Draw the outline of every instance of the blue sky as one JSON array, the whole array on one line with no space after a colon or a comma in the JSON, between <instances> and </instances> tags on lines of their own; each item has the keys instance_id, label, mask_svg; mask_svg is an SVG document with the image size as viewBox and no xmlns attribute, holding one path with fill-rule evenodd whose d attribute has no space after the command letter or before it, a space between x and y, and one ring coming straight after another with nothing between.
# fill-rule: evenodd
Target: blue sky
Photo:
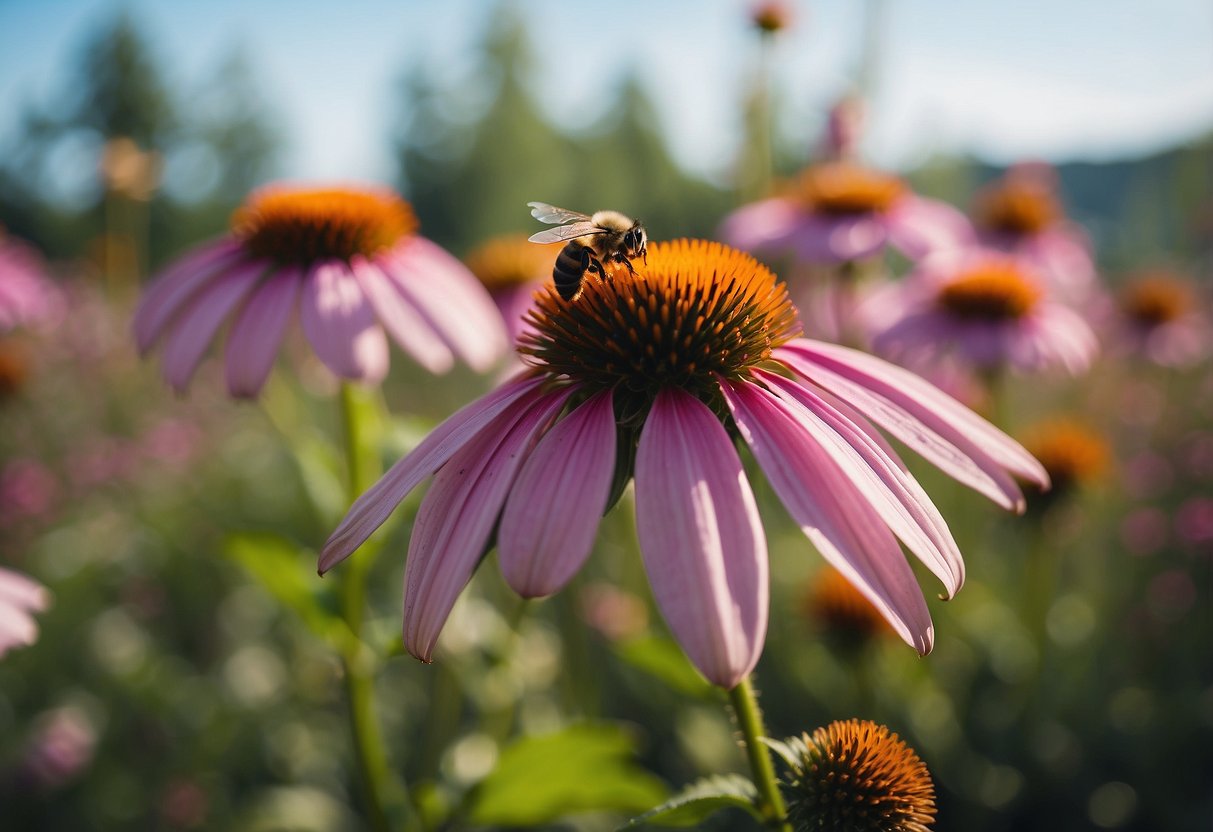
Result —
<instances>
[{"instance_id":1,"label":"blue sky","mask_svg":"<svg viewBox=\"0 0 1213 832\"><path fill-rule=\"evenodd\" d=\"M885 0L882 59L865 148L872 160L888 166L907 167L934 151L967 151L1001 162L1027 156L1058 160L1132 155L1185 139L1213 127L1213 9L1207 0L1021 0L1011 3L952 0ZM182 0L0 0L0 141L11 134L21 104L54 102L66 94L73 54L92 28L122 8L132 10L153 37L170 82L185 90L195 90L233 48L243 47L288 141L281 174L298 178L389 179L392 175L387 136L397 113L394 88L405 67L420 62L442 78L472 72L472 50L490 17L491 3L474 0L350 0L344 3L288 0L189 2ZM739 100L757 56L754 38L745 25L748 1L613 0L604 5L554 0L521 0L539 51L536 86L547 111L566 124L584 124L601 111L603 98L627 67L634 67L656 98L679 159L706 175L726 172L736 150ZM855 0L802 0L796 25L779 43L773 63L788 135L811 142L824 106L853 83L862 37L864 4Z\"/></svg>"}]
</instances>

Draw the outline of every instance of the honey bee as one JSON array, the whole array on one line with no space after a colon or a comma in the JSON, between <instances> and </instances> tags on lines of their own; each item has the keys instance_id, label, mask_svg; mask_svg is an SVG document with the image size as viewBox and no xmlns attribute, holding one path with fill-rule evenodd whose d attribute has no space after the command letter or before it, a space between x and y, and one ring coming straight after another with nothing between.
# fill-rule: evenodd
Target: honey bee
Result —
<instances>
[{"instance_id":1,"label":"honey bee","mask_svg":"<svg viewBox=\"0 0 1213 832\"><path fill-rule=\"evenodd\" d=\"M589 215L563 209L541 202L530 202L532 216L542 222L560 226L536 233L528 239L536 243L567 242L554 264L553 278L556 289L564 300L572 301L580 296L586 274L595 273L601 279L606 277L606 267L610 264L621 264L634 274L631 258L641 257L647 265L647 233L641 223L613 210L601 210Z\"/></svg>"}]
</instances>

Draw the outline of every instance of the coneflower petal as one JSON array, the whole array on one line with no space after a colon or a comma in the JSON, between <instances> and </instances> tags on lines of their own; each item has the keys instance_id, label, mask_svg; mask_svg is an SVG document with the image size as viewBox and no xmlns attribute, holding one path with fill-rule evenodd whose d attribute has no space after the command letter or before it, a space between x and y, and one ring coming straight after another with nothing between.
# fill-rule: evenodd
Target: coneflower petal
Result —
<instances>
[{"instance_id":1,"label":"coneflower petal","mask_svg":"<svg viewBox=\"0 0 1213 832\"><path fill-rule=\"evenodd\" d=\"M795 382L773 374L759 371L758 375L776 394L820 420L820 425L815 429L811 422L805 426L816 433L824 426L830 430L825 435L833 449L831 454L859 485L865 478L876 488L873 505L900 539L944 584L950 599L964 583L964 562L958 547L943 517L913 476L861 427L856 425L822 396ZM861 488L867 496L871 489Z\"/></svg>"},{"instance_id":2,"label":"coneflower petal","mask_svg":"<svg viewBox=\"0 0 1213 832\"><path fill-rule=\"evenodd\" d=\"M783 248L788 245L794 231L803 222L804 211L790 200L783 198L771 198L747 205L730 214L720 227L719 238L737 248L749 251L758 251Z\"/></svg>"},{"instance_id":3,"label":"coneflower petal","mask_svg":"<svg viewBox=\"0 0 1213 832\"><path fill-rule=\"evenodd\" d=\"M873 255L884 246L888 238L888 233L882 218L867 214L851 216L829 216L812 213L804 215L792 238L793 245L801 258L815 262L831 262L857 260Z\"/></svg>"},{"instance_id":4,"label":"coneflower petal","mask_svg":"<svg viewBox=\"0 0 1213 832\"><path fill-rule=\"evenodd\" d=\"M395 341L423 367L433 373L446 373L454 365L454 356L422 314L378 265L363 258L353 258L350 265L353 274L373 307L380 322Z\"/></svg>"},{"instance_id":5,"label":"coneflower petal","mask_svg":"<svg viewBox=\"0 0 1213 832\"><path fill-rule=\"evenodd\" d=\"M930 254L974 244L976 236L971 224L962 212L945 202L922 198L912 195L906 195L896 201L886 212L885 219L890 244L912 259L918 259Z\"/></svg>"},{"instance_id":6,"label":"coneflower petal","mask_svg":"<svg viewBox=\"0 0 1213 832\"><path fill-rule=\"evenodd\" d=\"M264 263L250 263L242 265L215 278L192 298L190 306L179 316L165 346L162 365L162 376L178 393L184 390L202 358L208 345L223 322L254 287L260 272L266 268Z\"/></svg>"},{"instance_id":7,"label":"coneflower petal","mask_svg":"<svg viewBox=\"0 0 1213 832\"><path fill-rule=\"evenodd\" d=\"M297 267L287 267L280 272L265 279L241 309L231 330L226 347L226 376L229 393L235 397L257 397L273 365L277 350L295 311L303 274Z\"/></svg>"},{"instance_id":8,"label":"coneflower petal","mask_svg":"<svg viewBox=\"0 0 1213 832\"><path fill-rule=\"evenodd\" d=\"M1008 471L1047 487L1048 475L1022 446L942 391L912 373L858 351L806 339L798 339L775 351L774 357L800 375L839 396L958 481L963 482L1006 508L1023 511L1023 495Z\"/></svg>"},{"instance_id":9,"label":"coneflower petal","mask_svg":"<svg viewBox=\"0 0 1213 832\"><path fill-rule=\"evenodd\" d=\"M616 430L612 395L610 390L594 395L545 434L522 468L503 511L499 533L499 562L507 583L523 597L539 597L556 593L579 570L590 553L599 522L605 510L614 471L616 447Z\"/></svg>"},{"instance_id":10,"label":"coneflower petal","mask_svg":"<svg viewBox=\"0 0 1213 832\"><path fill-rule=\"evenodd\" d=\"M370 488L357 499L324 545L318 560L318 573L323 574L354 552L388 517L395 508L416 486L442 466L462 447L490 427L497 433L496 420L511 418L506 412L520 405L520 401L543 384L544 380L538 377L521 377L508 382L456 412L432 431L408 454L397 462Z\"/></svg>"},{"instance_id":11,"label":"coneflower petal","mask_svg":"<svg viewBox=\"0 0 1213 832\"><path fill-rule=\"evenodd\" d=\"M567 387L555 392L534 394L528 406L499 429L482 432L460 450L439 471L421 504L412 532L405 572L404 645L411 654L428 663L440 632L458 596L478 565L516 474L536 440L563 407L572 389Z\"/></svg>"},{"instance_id":12,"label":"coneflower petal","mask_svg":"<svg viewBox=\"0 0 1213 832\"><path fill-rule=\"evenodd\" d=\"M386 265L385 270L395 278L400 288L422 312L454 351L472 368L481 371L488 369L509 349L509 343L501 317L489 295L462 262L431 241L421 237L416 237L394 256L381 258Z\"/></svg>"},{"instance_id":13,"label":"coneflower petal","mask_svg":"<svg viewBox=\"0 0 1213 832\"><path fill-rule=\"evenodd\" d=\"M673 387L658 393L641 434L636 461L636 522L643 558L659 609L690 659L709 681L726 688L733 688L756 664L765 638L769 597L766 541L755 501L732 441L712 411L693 396Z\"/></svg>"},{"instance_id":14,"label":"coneflower petal","mask_svg":"<svg viewBox=\"0 0 1213 832\"><path fill-rule=\"evenodd\" d=\"M731 382L720 385L736 424L784 506L829 563L839 570L872 602L900 636L923 655L932 650L933 628L921 591L895 537L868 500L828 452L788 413L788 406L772 394L749 382Z\"/></svg>"},{"instance_id":15,"label":"coneflower petal","mask_svg":"<svg viewBox=\"0 0 1213 832\"><path fill-rule=\"evenodd\" d=\"M171 320L204 285L222 271L247 255L236 241L224 238L203 245L172 265L157 278L146 291L134 315L133 328L137 346L141 353L146 352L160 336Z\"/></svg>"},{"instance_id":16,"label":"coneflower petal","mask_svg":"<svg viewBox=\"0 0 1213 832\"><path fill-rule=\"evenodd\" d=\"M300 319L302 327L318 358L336 375L343 378L375 382L382 380L388 367L388 347L386 338L362 289L346 264L339 261L327 261L312 267L305 280Z\"/></svg>"}]
</instances>

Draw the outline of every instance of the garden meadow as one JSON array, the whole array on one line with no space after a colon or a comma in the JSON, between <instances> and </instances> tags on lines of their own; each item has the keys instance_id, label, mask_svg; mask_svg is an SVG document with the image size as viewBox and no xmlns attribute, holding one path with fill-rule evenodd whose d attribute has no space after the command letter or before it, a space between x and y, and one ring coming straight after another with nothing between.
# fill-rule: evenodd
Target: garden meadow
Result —
<instances>
[{"instance_id":1,"label":"garden meadow","mask_svg":"<svg viewBox=\"0 0 1213 832\"><path fill-rule=\"evenodd\" d=\"M854 66L809 112L788 93L797 33L835 20L809 3L711 3L743 48L728 57L742 77L726 94L736 134L729 162L715 177L689 171L671 148L662 99L636 67L624 68L593 120L571 126L553 115L532 69L548 49L543 2L478 6L475 45L457 67L402 52L391 88L390 179L281 175L291 142L270 82L238 44L187 75L138 9L101 3L73 35L73 64L0 123L0 692L0 823L5 829L439 832L464 829L951 830L1204 830L1213 818L1213 132L1205 131L1111 160L1003 159L939 152L896 170L871 154L899 35L889 3L871 0L854 13ZM573 60L579 31L559 45Z\"/></svg>"}]
</instances>

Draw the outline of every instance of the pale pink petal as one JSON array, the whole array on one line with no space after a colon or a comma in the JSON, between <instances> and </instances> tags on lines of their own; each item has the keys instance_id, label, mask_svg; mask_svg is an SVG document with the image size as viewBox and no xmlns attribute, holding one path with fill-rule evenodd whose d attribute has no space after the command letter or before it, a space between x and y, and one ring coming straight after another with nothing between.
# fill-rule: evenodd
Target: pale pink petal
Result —
<instances>
[{"instance_id":1,"label":"pale pink petal","mask_svg":"<svg viewBox=\"0 0 1213 832\"><path fill-rule=\"evenodd\" d=\"M408 296L461 359L478 372L487 370L510 349L510 344L502 319L487 291L462 262L431 241L422 237L412 237L393 256L383 258L388 273L396 279L402 291Z\"/></svg>"},{"instance_id":2,"label":"pale pink petal","mask_svg":"<svg viewBox=\"0 0 1213 832\"><path fill-rule=\"evenodd\" d=\"M389 360L386 338L361 287L345 263L329 261L313 266L305 280L300 317L303 330L319 359L338 377L377 383L386 375Z\"/></svg>"},{"instance_id":3,"label":"pale pink petal","mask_svg":"<svg viewBox=\"0 0 1213 832\"><path fill-rule=\"evenodd\" d=\"M203 286L218 274L237 263L245 254L237 241L225 238L202 245L168 267L144 292L134 316L133 327L137 346L140 352L145 352L154 344L170 321Z\"/></svg>"},{"instance_id":4,"label":"pale pink petal","mask_svg":"<svg viewBox=\"0 0 1213 832\"><path fill-rule=\"evenodd\" d=\"M25 611L15 607L10 607L0 604L0 657L3 657L11 648L31 645L37 640L38 626L34 619Z\"/></svg>"},{"instance_id":5,"label":"pale pink petal","mask_svg":"<svg viewBox=\"0 0 1213 832\"><path fill-rule=\"evenodd\" d=\"M162 376L178 393L184 390L202 358L208 345L223 322L255 287L266 267L264 263L244 263L215 277L191 299L188 307L178 316L168 337L162 359Z\"/></svg>"},{"instance_id":6,"label":"pale pink petal","mask_svg":"<svg viewBox=\"0 0 1213 832\"><path fill-rule=\"evenodd\" d=\"M787 246L793 234L805 216L804 210L792 200L781 198L771 198L746 205L728 215L721 225L718 235L721 240L737 248L753 252L778 250Z\"/></svg>"},{"instance_id":7,"label":"pale pink petal","mask_svg":"<svg viewBox=\"0 0 1213 832\"><path fill-rule=\"evenodd\" d=\"M889 243L911 259L919 259L929 254L971 246L975 241L975 233L971 224L963 213L947 203L915 196L907 196L900 199L890 208L885 217L889 235Z\"/></svg>"},{"instance_id":8,"label":"pale pink petal","mask_svg":"<svg viewBox=\"0 0 1213 832\"><path fill-rule=\"evenodd\" d=\"M773 356L799 374L839 396L957 480L963 482L1003 506L1023 511L1023 495L1008 471L1046 487L1049 479L1042 466L1018 443L960 403L912 373L858 351L806 339L798 339L776 350Z\"/></svg>"},{"instance_id":9,"label":"pale pink petal","mask_svg":"<svg viewBox=\"0 0 1213 832\"><path fill-rule=\"evenodd\" d=\"M605 510L615 467L616 431L612 394L609 390L593 396L549 430L526 461L511 492L502 515L498 538L499 563L508 585L525 598L555 594L579 570L590 553L600 520Z\"/></svg>"},{"instance_id":10,"label":"pale pink petal","mask_svg":"<svg viewBox=\"0 0 1213 832\"><path fill-rule=\"evenodd\" d=\"M265 279L242 308L229 334L226 349L226 377L229 393L235 397L257 397L271 369L286 328L293 316L304 275L298 267L290 267Z\"/></svg>"},{"instance_id":11,"label":"pale pink petal","mask_svg":"<svg viewBox=\"0 0 1213 832\"><path fill-rule=\"evenodd\" d=\"M41 611L46 609L50 602L50 593L42 585L25 575L5 568L0 568L0 605L15 606L30 611Z\"/></svg>"},{"instance_id":12,"label":"pale pink petal","mask_svg":"<svg viewBox=\"0 0 1213 832\"><path fill-rule=\"evenodd\" d=\"M508 382L458 411L433 430L408 454L397 462L369 489L356 500L322 549L318 563L318 573L323 574L354 552L388 517L395 508L415 487L441 467L462 447L483 431L494 426L498 418L513 420L509 412L521 406L520 402L545 382L540 377L523 377Z\"/></svg>"},{"instance_id":13,"label":"pale pink petal","mask_svg":"<svg viewBox=\"0 0 1213 832\"><path fill-rule=\"evenodd\" d=\"M893 531L918 558L944 583L949 599L963 586L965 570L961 553L944 519L927 494L883 441L876 441L864 426L853 423L845 412L839 410L826 398L791 380L759 370L758 376L787 403L800 406L791 409L800 424L831 453L832 458L848 474Z\"/></svg>"},{"instance_id":14,"label":"pale pink petal","mask_svg":"<svg viewBox=\"0 0 1213 832\"><path fill-rule=\"evenodd\" d=\"M432 373L438 374L448 372L454 364L454 356L443 340L408 298L399 289L395 281L391 280L378 265L359 258L350 263L353 273L374 308L380 322L395 341L423 367Z\"/></svg>"},{"instance_id":15,"label":"pale pink petal","mask_svg":"<svg viewBox=\"0 0 1213 832\"><path fill-rule=\"evenodd\" d=\"M822 446L803 429L780 399L749 382L721 384L736 425L784 506L829 563L837 569L870 600L902 638L922 655L932 650L933 625L914 576L894 536L868 500Z\"/></svg>"},{"instance_id":16,"label":"pale pink petal","mask_svg":"<svg viewBox=\"0 0 1213 832\"><path fill-rule=\"evenodd\" d=\"M1061 297L1070 302L1081 302L1089 299L1098 286L1097 274L1090 249L1090 244L1081 230L1073 227L1062 226L1043 230L1021 242L1019 252L1038 265L1051 286Z\"/></svg>"},{"instance_id":17,"label":"pale pink petal","mask_svg":"<svg viewBox=\"0 0 1213 832\"><path fill-rule=\"evenodd\" d=\"M563 407L571 390L567 388L533 395L525 408L491 431L483 431L458 451L438 472L420 507L412 532L405 572L404 645L411 654L427 663L431 659L433 648L454 604L484 554L504 502L518 470L537 439Z\"/></svg>"},{"instance_id":18,"label":"pale pink petal","mask_svg":"<svg viewBox=\"0 0 1213 832\"><path fill-rule=\"evenodd\" d=\"M712 411L695 397L675 388L658 393L642 431L637 453L635 477L637 530L645 565L657 604L675 637L696 667L711 682L725 688L733 688L755 667L765 639L768 611L768 568L766 540L754 498L732 441Z\"/></svg>"},{"instance_id":19,"label":"pale pink petal","mask_svg":"<svg viewBox=\"0 0 1213 832\"><path fill-rule=\"evenodd\" d=\"M801 258L812 262L835 263L864 259L880 251L887 241L888 235L884 220L877 215L868 213L862 214L835 216L807 213L793 235L792 242Z\"/></svg>"}]
</instances>

